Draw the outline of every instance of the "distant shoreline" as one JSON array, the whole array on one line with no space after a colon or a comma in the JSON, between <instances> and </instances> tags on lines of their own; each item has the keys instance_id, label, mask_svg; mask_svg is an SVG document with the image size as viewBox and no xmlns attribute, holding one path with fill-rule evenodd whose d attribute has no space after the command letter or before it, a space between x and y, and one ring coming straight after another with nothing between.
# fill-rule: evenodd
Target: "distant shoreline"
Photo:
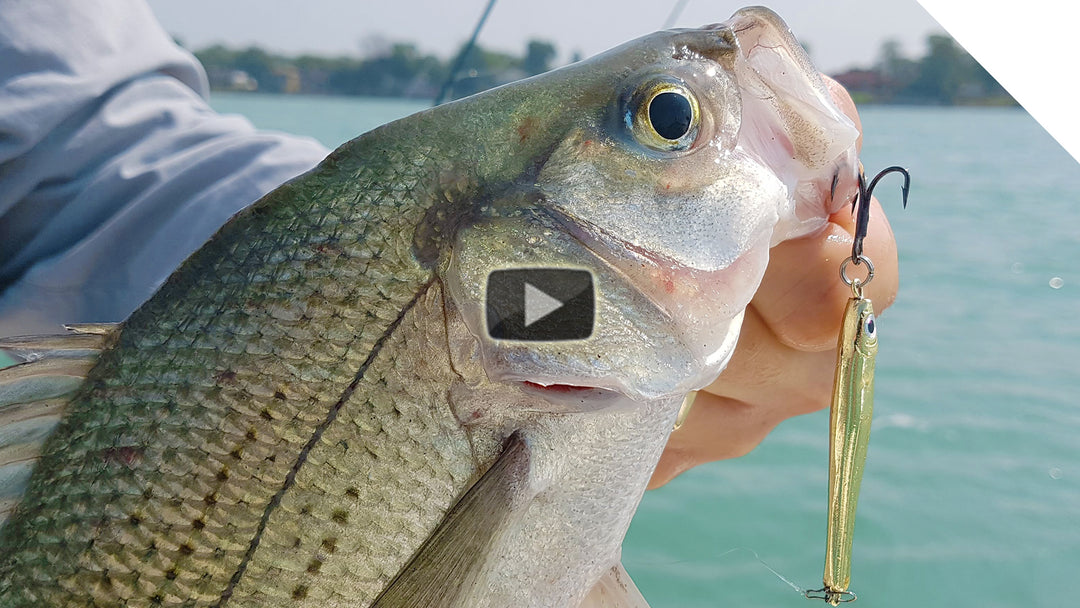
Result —
<instances>
[{"instance_id":1,"label":"distant shoreline","mask_svg":"<svg viewBox=\"0 0 1080 608\"><path fill-rule=\"evenodd\" d=\"M901 101L897 100L879 101L856 93L852 94L853 99L859 107L871 106L892 107L967 108L1023 108L1010 98L991 98L967 100L963 102L947 104L930 101ZM211 87L212 94L224 94L241 96L286 97L298 98L311 97L323 98L382 100L387 101L400 100L414 102L433 102L432 98L417 96L412 97L404 96L384 96L353 94L302 92L291 93L271 91L250 91L215 88Z\"/></svg>"},{"instance_id":2,"label":"distant shoreline","mask_svg":"<svg viewBox=\"0 0 1080 608\"><path fill-rule=\"evenodd\" d=\"M449 61L422 53L414 43L387 43L386 47L365 58L304 56L290 57L273 54L260 48L232 49L217 45L194 52L205 68L213 91L226 92L300 94L330 96L434 100L444 88L449 90L448 99L463 97L552 69L557 50L549 41L529 40L520 56L472 46L454 70ZM926 55L914 60L901 55L896 41L883 42L879 59L870 68L854 68L832 75L860 105L951 106L1017 106L1015 100L968 53L946 34L928 35Z\"/></svg>"}]
</instances>

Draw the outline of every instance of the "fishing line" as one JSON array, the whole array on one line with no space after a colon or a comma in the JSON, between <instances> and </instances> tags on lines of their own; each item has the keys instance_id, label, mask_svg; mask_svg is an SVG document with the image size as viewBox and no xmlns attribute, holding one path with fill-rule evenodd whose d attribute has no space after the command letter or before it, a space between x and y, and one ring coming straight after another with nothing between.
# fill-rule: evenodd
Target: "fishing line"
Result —
<instances>
[{"instance_id":1,"label":"fishing line","mask_svg":"<svg viewBox=\"0 0 1080 608\"><path fill-rule=\"evenodd\" d=\"M802 597L806 597L808 587L801 587L788 578L784 576L760 557L758 553L752 549L745 547L735 547L714 556L710 559L718 560L726 556L739 551L744 551L750 553L760 564L793 590ZM700 563L700 560L689 559L685 560L674 560L663 562L659 562L651 559L647 564L652 566L663 565L668 566L692 563Z\"/></svg>"},{"instance_id":2,"label":"fishing line","mask_svg":"<svg viewBox=\"0 0 1080 608\"><path fill-rule=\"evenodd\" d=\"M801 588L793 582L781 574L761 558L754 550L743 547L737 547L721 555L740 550L746 551L752 554L757 561L774 575L793 589L797 593L804 598L806 593L805 588Z\"/></svg>"},{"instance_id":3,"label":"fishing line","mask_svg":"<svg viewBox=\"0 0 1080 608\"><path fill-rule=\"evenodd\" d=\"M788 585L801 596L805 596L805 591L790 580L782 575L776 570L773 568L761 558L753 551L748 549L760 563L777 577Z\"/></svg>"}]
</instances>

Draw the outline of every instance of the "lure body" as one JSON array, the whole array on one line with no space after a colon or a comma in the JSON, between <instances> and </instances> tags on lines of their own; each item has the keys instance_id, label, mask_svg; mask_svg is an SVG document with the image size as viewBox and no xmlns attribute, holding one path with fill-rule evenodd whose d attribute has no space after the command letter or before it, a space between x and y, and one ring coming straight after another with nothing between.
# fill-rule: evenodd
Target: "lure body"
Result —
<instances>
[{"instance_id":1,"label":"lure body","mask_svg":"<svg viewBox=\"0 0 1080 608\"><path fill-rule=\"evenodd\" d=\"M847 591L850 582L851 552L857 502L866 457L872 418L874 369L878 344L872 302L863 297L852 297L848 302L843 319L838 348L838 356L831 408L830 425L829 492L826 556L823 582L826 602L834 606L855 596Z\"/></svg>"}]
</instances>

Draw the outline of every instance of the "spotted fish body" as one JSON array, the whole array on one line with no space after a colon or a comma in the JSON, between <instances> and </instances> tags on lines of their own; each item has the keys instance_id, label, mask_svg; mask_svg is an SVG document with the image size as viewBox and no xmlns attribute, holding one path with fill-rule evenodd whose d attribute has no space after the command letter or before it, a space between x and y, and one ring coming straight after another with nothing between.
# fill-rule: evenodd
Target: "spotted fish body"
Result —
<instances>
[{"instance_id":1,"label":"spotted fish body","mask_svg":"<svg viewBox=\"0 0 1080 608\"><path fill-rule=\"evenodd\" d=\"M431 526L476 470L464 434L447 409L432 403L448 384L449 366L420 355L439 324L419 324L418 313L436 298L430 270L422 267L398 236L418 224L427 209L394 190L413 188L426 170L422 150L381 149L381 154L338 152L312 174L271 194L232 222L180 269L154 298L127 321L113 348L106 350L54 435L37 469L55 474L45 483L31 485L19 516L5 527L4 593L57 605L76 604L75 597L197 599L197 605L218 601L228 588L239 599L232 577L244 563L247 578L297 576L285 595L314 595L309 579L329 579L318 564L362 550L343 533L375 507L402 521L384 524L401 528ZM288 560L275 560L275 572L259 572L253 538L264 549L287 549ZM384 479L395 479L406 506L370 498ZM374 462L362 484L344 474L357 460ZM266 514L292 519L288 535L279 523L262 522ZM412 461L410 480L390 472L404 461ZM398 350L408 334L413 353L378 357ZM362 548L376 565L388 557L368 546ZM46 589L36 589L26 575L45 575ZM395 574L376 570L367 575L371 582ZM322 485L319 496L290 499ZM389 171L394 183L372 188ZM394 394L418 394L418 399L391 399ZM349 487L325 487L334 478ZM356 141L361 148L381 138ZM348 424L349 437L336 436ZM309 187L314 196L294 192ZM351 180L334 179L344 171Z\"/></svg>"},{"instance_id":2,"label":"spotted fish body","mask_svg":"<svg viewBox=\"0 0 1080 608\"><path fill-rule=\"evenodd\" d=\"M686 392L711 382L732 354L743 310L764 271L769 245L819 227L854 178L854 127L832 105L823 85L777 16L748 8L721 26L657 33L580 64L393 122L343 145L315 169L272 192L230 221L117 330L106 334L100 358L63 412L14 511L0 530L0 606L577 606L597 583L618 562L619 546ZM591 337L567 342L492 340L483 325L484 284L494 269L532 267L588 269L595 281L597 315ZM673 86L697 103L694 137L659 148L629 120L645 92ZM841 185L835 204L819 195Z\"/></svg>"}]
</instances>

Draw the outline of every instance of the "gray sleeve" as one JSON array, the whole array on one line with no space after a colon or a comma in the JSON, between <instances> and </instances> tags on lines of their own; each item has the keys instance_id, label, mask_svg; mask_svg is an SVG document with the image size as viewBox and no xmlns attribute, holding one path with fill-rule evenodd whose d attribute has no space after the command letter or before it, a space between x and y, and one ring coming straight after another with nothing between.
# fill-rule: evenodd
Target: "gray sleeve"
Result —
<instances>
[{"instance_id":1,"label":"gray sleeve","mask_svg":"<svg viewBox=\"0 0 1080 608\"><path fill-rule=\"evenodd\" d=\"M328 151L314 140L258 131L243 118L215 114L206 103L206 76L196 60L170 40L142 0L0 0L0 336L54 331L63 323L120 321L150 296L177 265L216 231L229 217L284 181L313 167Z\"/></svg>"}]
</instances>

